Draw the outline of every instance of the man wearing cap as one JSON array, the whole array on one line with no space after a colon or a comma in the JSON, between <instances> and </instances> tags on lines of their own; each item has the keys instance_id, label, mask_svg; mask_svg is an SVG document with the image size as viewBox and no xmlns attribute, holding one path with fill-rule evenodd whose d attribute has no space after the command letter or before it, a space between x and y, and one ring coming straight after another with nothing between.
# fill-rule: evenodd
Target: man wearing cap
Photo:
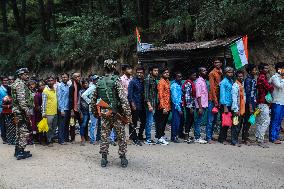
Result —
<instances>
[{"instance_id":1,"label":"man wearing cap","mask_svg":"<svg viewBox=\"0 0 284 189\"><path fill-rule=\"evenodd\" d=\"M91 107L90 105L92 100L93 94L96 88L96 84L99 77L96 75L94 75L90 77L91 82L88 89L84 92L81 96L87 103L89 106L89 110L90 114L91 124L89 128L90 138L90 142L91 144L95 144L96 139L95 132L96 127L98 119L97 119L91 111Z\"/></svg>"},{"instance_id":2,"label":"man wearing cap","mask_svg":"<svg viewBox=\"0 0 284 189\"><path fill-rule=\"evenodd\" d=\"M127 145L125 135L125 125L131 122L131 112L127 96L124 91L119 76L114 74L117 62L110 59L104 61L104 66L106 74L99 79L98 78L97 87L94 93L92 101L92 111L97 117L100 116L97 110L97 100L106 102L109 106L109 108L101 106L100 109L102 121L102 139L100 148L100 152L102 155L101 166L105 168L108 162L107 159L108 150L109 146L108 137L110 134L113 127L117 133L117 137L119 148L118 152L121 160L121 167L127 167L128 161L125 156L126 152Z\"/></svg>"},{"instance_id":3,"label":"man wearing cap","mask_svg":"<svg viewBox=\"0 0 284 189\"><path fill-rule=\"evenodd\" d=\"M29 78L28 72L29 74L29 72L27 68L22 68L18 70L17 69L16 74L18 77L12 85L11 88L12 92L13 104L14 122L16 127L16 140L15 153L15 157L19 160L31 157L33 155L28 151L24 151L26 147L27 143L27 139L29 135L28 127L30 123L29 118L33 113L32 111L33 107L33 98L32 93L28 87L26 86L26 82Z\"/></svg>"}]
</instances>

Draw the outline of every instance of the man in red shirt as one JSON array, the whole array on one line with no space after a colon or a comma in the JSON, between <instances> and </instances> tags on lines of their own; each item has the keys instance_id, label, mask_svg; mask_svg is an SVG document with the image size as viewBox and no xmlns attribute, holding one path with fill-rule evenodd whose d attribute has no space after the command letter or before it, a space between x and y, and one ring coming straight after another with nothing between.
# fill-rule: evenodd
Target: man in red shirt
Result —
<instances>
[{"instance_id":1,"label":"man in red shirt","mask_svg":"<svg viewBox=\"0 0 284 189\"><path fill-rule=\"evenodd\" d=\"M259 146L265 148L270 148L264 143L264 139L265 133L270 123L269 106L271 102L267 102L266 95L273 92L273 86L269 84L268 80L267 75L269 71L269 67L268 64L263 63L258 66L259 72L259 76L257 80L257 95L258 93L257 100L258 107L260 110L260 114L257 116L256 121L256 131L255 135Z\"/></svg>"}]
</instances>

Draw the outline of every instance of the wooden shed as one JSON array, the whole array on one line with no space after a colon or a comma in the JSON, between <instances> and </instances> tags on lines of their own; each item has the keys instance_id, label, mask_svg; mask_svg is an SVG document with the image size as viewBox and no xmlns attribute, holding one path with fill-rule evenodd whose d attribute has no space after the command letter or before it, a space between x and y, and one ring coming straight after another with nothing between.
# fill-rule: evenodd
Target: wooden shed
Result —
<instances>
[{"instance_id":1,"label":"wooden shed","mask_svg":"<svg viewBox=\"0 0 284 189\"><path fill-rule=\"evenodd\" d=\"M177 71L181 71L184 75L189 70L193 68L197 68L201 66L205 66L210 70L212 67L212 59L215 57L219 57L223 61L223 65L232 65L233 62L229 45L241 37L230 37L232 38L218 39L210 41L195 42L183 43L167 44L159 47L155 47L154 45L143 43L137 48L138 59L139 63L143 65L146 68L154 64L158 64L160 67L167 66L172 72Z\"/></svg>"}]
</instances>

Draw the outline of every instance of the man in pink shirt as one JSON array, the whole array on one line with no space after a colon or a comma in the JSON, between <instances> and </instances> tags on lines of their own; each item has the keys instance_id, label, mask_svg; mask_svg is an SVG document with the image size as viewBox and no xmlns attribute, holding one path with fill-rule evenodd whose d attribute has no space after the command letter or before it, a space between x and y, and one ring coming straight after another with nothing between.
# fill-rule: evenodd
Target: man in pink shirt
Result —
<instances>
[{"instance_id":1,"label":"man in pink shirt","mask_svg":"<svg viewBox=\"0 0 284 189\"><path fill-rule=\"evenodd\" d=\"M195 84L196 90L196 98L195 103L197 114L197 116L194 127L194 133L195 141L196 143L205 144L207 143L207 141L202 139L201 136L200 126L202 121L202 119L205 115L206 110L208 107L208 91L205 78L206 78L207 74L207 69L203 67L200 67L198 70L199 74L199 78L197 79Z\"/></svg>"},{"instance_id":2,"label":"man in pink shirt","mask_svg":"<svg viewBox=\"0 0 284 189\"><path fill-rule=\"evenodd\" d=\"M132 79L132 68L131 66L127 64L128 65L124 65L122 68L122 70L124 74L121 78L120 77L121 81L124 91L127 97L128 93L128 88L129 84Z\"/></svg>"}]
</instances>

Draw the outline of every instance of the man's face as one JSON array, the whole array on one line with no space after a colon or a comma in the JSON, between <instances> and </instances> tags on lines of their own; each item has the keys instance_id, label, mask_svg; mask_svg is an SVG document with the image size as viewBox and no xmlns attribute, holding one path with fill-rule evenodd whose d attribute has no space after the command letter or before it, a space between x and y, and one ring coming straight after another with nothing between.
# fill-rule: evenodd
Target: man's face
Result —
<instances>
[{"instance_id":1,"label":"man's face","mask_svg":"<svg viewBox=\"0 0 284 189\"><path fill-rule=\"evenodd\" d=\"M9 84L13 84L14 82L14 78L11 76L8 77L9 81Z\"/></svg>"},{"instance_id":2,"label":"man's face","mask_svg":"<svg viewBox=\"0 0 284 189\"><path fill-rule=\"evenodd\" d=\"M144 78L144 71L142 70L137 70L136 73L138 79L140 79Z\"/></svg>"},{"instance_id":3,"label":"man's face","mask_svg":"<svg viewBox=\"0 0 284 189\"><path fill-rule=\"evenodd\" d=\"M252 75L256 75L257 73L257 68L256 67L254 68L253 69L251 72Z\"/></svg>"},{"instance_id":4,"label":"man's face","mask_svg":"<svg viewBox=\"0 0 284 189\"><path fill-rule=\"evenodd\" d=\"M81 78L81 75L79 74L74 74L74 77L75 81L80 82Z\"/></svg>"},{"instance_id":5,"label":"man's face","mask_svg":"<svg viewBox=\"0 0 284 189\"><path fill-rule=\"evenodd\" d=\"M53 88L55 81L53 78L49 78L47 81L48 87Z\"/></svg>"},{"instance_id":6,"label":"man's face","mask_svg":"<svg viewBox=\"0 0 284 189\"><path fill-rule=\"evenodd\" d=\"M215 60L214 63L215 68L220 69L222 66L222 64L220 60Z\"/></svg>"},{"instance_id":7,"label":"man's face","mask_svg":"<svg viewBox=\"0 0 284 189\"><path fill-rule=\"evenodd\" d=\"M33 90L36 88L36 84L34 83L30 83L30 89Z\"/></svg>"},{"instance_id":8,"label":"man's face","mask_svg":"<svg viewBox=\"0 0 284 189\"><path fill-rule=\"evenodd\" d=\"M9 81L8 78L3 78L2 83L3 86L7 86Z\"/></svg>"},{"instance_id":9,"label":"man's face","mask_svg":"<svg viewBox=\"0 0 284 189\"><path fill-rule=\"evenodd\" d=\"M132 68L128 68L125 70L125 74L131 76L132 74Z\"/></svg>"},{"instance_id":10,"label":"man's face","mask_svg":"<svg viewBox=\"0 0 284 189\"><path fill-rule=\"evenodd\" d=\"M84 82L83 87L85 89L87 89L89 85L88 82Z\"/></svg>"},{"instance_id":11,"label":"man's face","mask_svg":"<svg viewBox=\"0 0 284 189\"><path fill-rule=\"evenodd\" d=\"M181 81L182 79L182 75L181 74L177 74L175 79L177 80L175 81Z\"/></svg>"},{"instance_id":12,"label":"man's face","mask_svg":"<svg viewBox=\"0 0 284 189\"><path fill-rule=\"evenodd\" d=\"M233 70L228 70L230 71L227 71L226 75L228 78L232 78L233 76Z\"/></svg>"},{"instance_id":13,"label":"man's face","mask_svg":"<svg viewBox=\"0 0 284 189\"><path fill-rule=\"evenodd\" d=\"M205 68L201 68L200 70L200 74L203 78L204 77L207 75L207 69Z\"/></svg>"},{"instance_id":14,"label":"man's face","mask_svg":"<svg viewBox=\"0 0 284 189\"><path fill-rule=\"evenodd\" d=\"M269 73L269 66L264 66L263 72L264 71L265 73Z\"/></svg>"},{"instance_id":15,"label":"man's face","mask_svg":"<svg viewBox=\"0 0 284 189\"><path fill-rule=\"evenodd\" d=\"M197 77L197 75L198 74L194 73L190 76L190 80L195 81Z\"/></svg>"},{"instance_id":16,"label":"man's face","mask_svg":"<svg viewBox=\"0 0 284 189\"><path fill-rule=\"evenodd\" d=\"M241 73L240 72L237 76L237 80L240 82L243 82L244 78L244 75Z\"/></svg>"},{"instance_id":17,"label":"man's face","mask_svg":"<svg viewBox=\"0 0 284 189\"><path fill-rule=\"evenodd\" d=\"M28 81L29 79L29 74L27 73L23 73L20 78L25 81Z\"/></svg>"},{"instance_id":18,"label":"man's face","mask_svg":"<svg viewBox=\"0 0 284 189\"><path fill-rule=\"evenodd\" d=\"M156 68L152 70L152 74L154 77L158 77L159 73L159 69L157 68Z\"/></svg>"},{"instance_id":19,"label":"man's face","mask_svg":"<svg viewBox=\"0 0 284 189\"><path fill-rule=\"evenodd\" d=\"M169 70L165 70L162 75L163 78L168 79L170 75Z\"/></svg>"},{"instance_id":20,"label":"man's face","mask_svg":"<svg viewBox=\"0 0 284 189\"><path fill-rule=\"evenodd\" d=\"M62 77L62 82L65 83L67 83L69 79L69 77L65 74L63 75L62 75L61 79Z\"/></svg>"}]
</instances>

